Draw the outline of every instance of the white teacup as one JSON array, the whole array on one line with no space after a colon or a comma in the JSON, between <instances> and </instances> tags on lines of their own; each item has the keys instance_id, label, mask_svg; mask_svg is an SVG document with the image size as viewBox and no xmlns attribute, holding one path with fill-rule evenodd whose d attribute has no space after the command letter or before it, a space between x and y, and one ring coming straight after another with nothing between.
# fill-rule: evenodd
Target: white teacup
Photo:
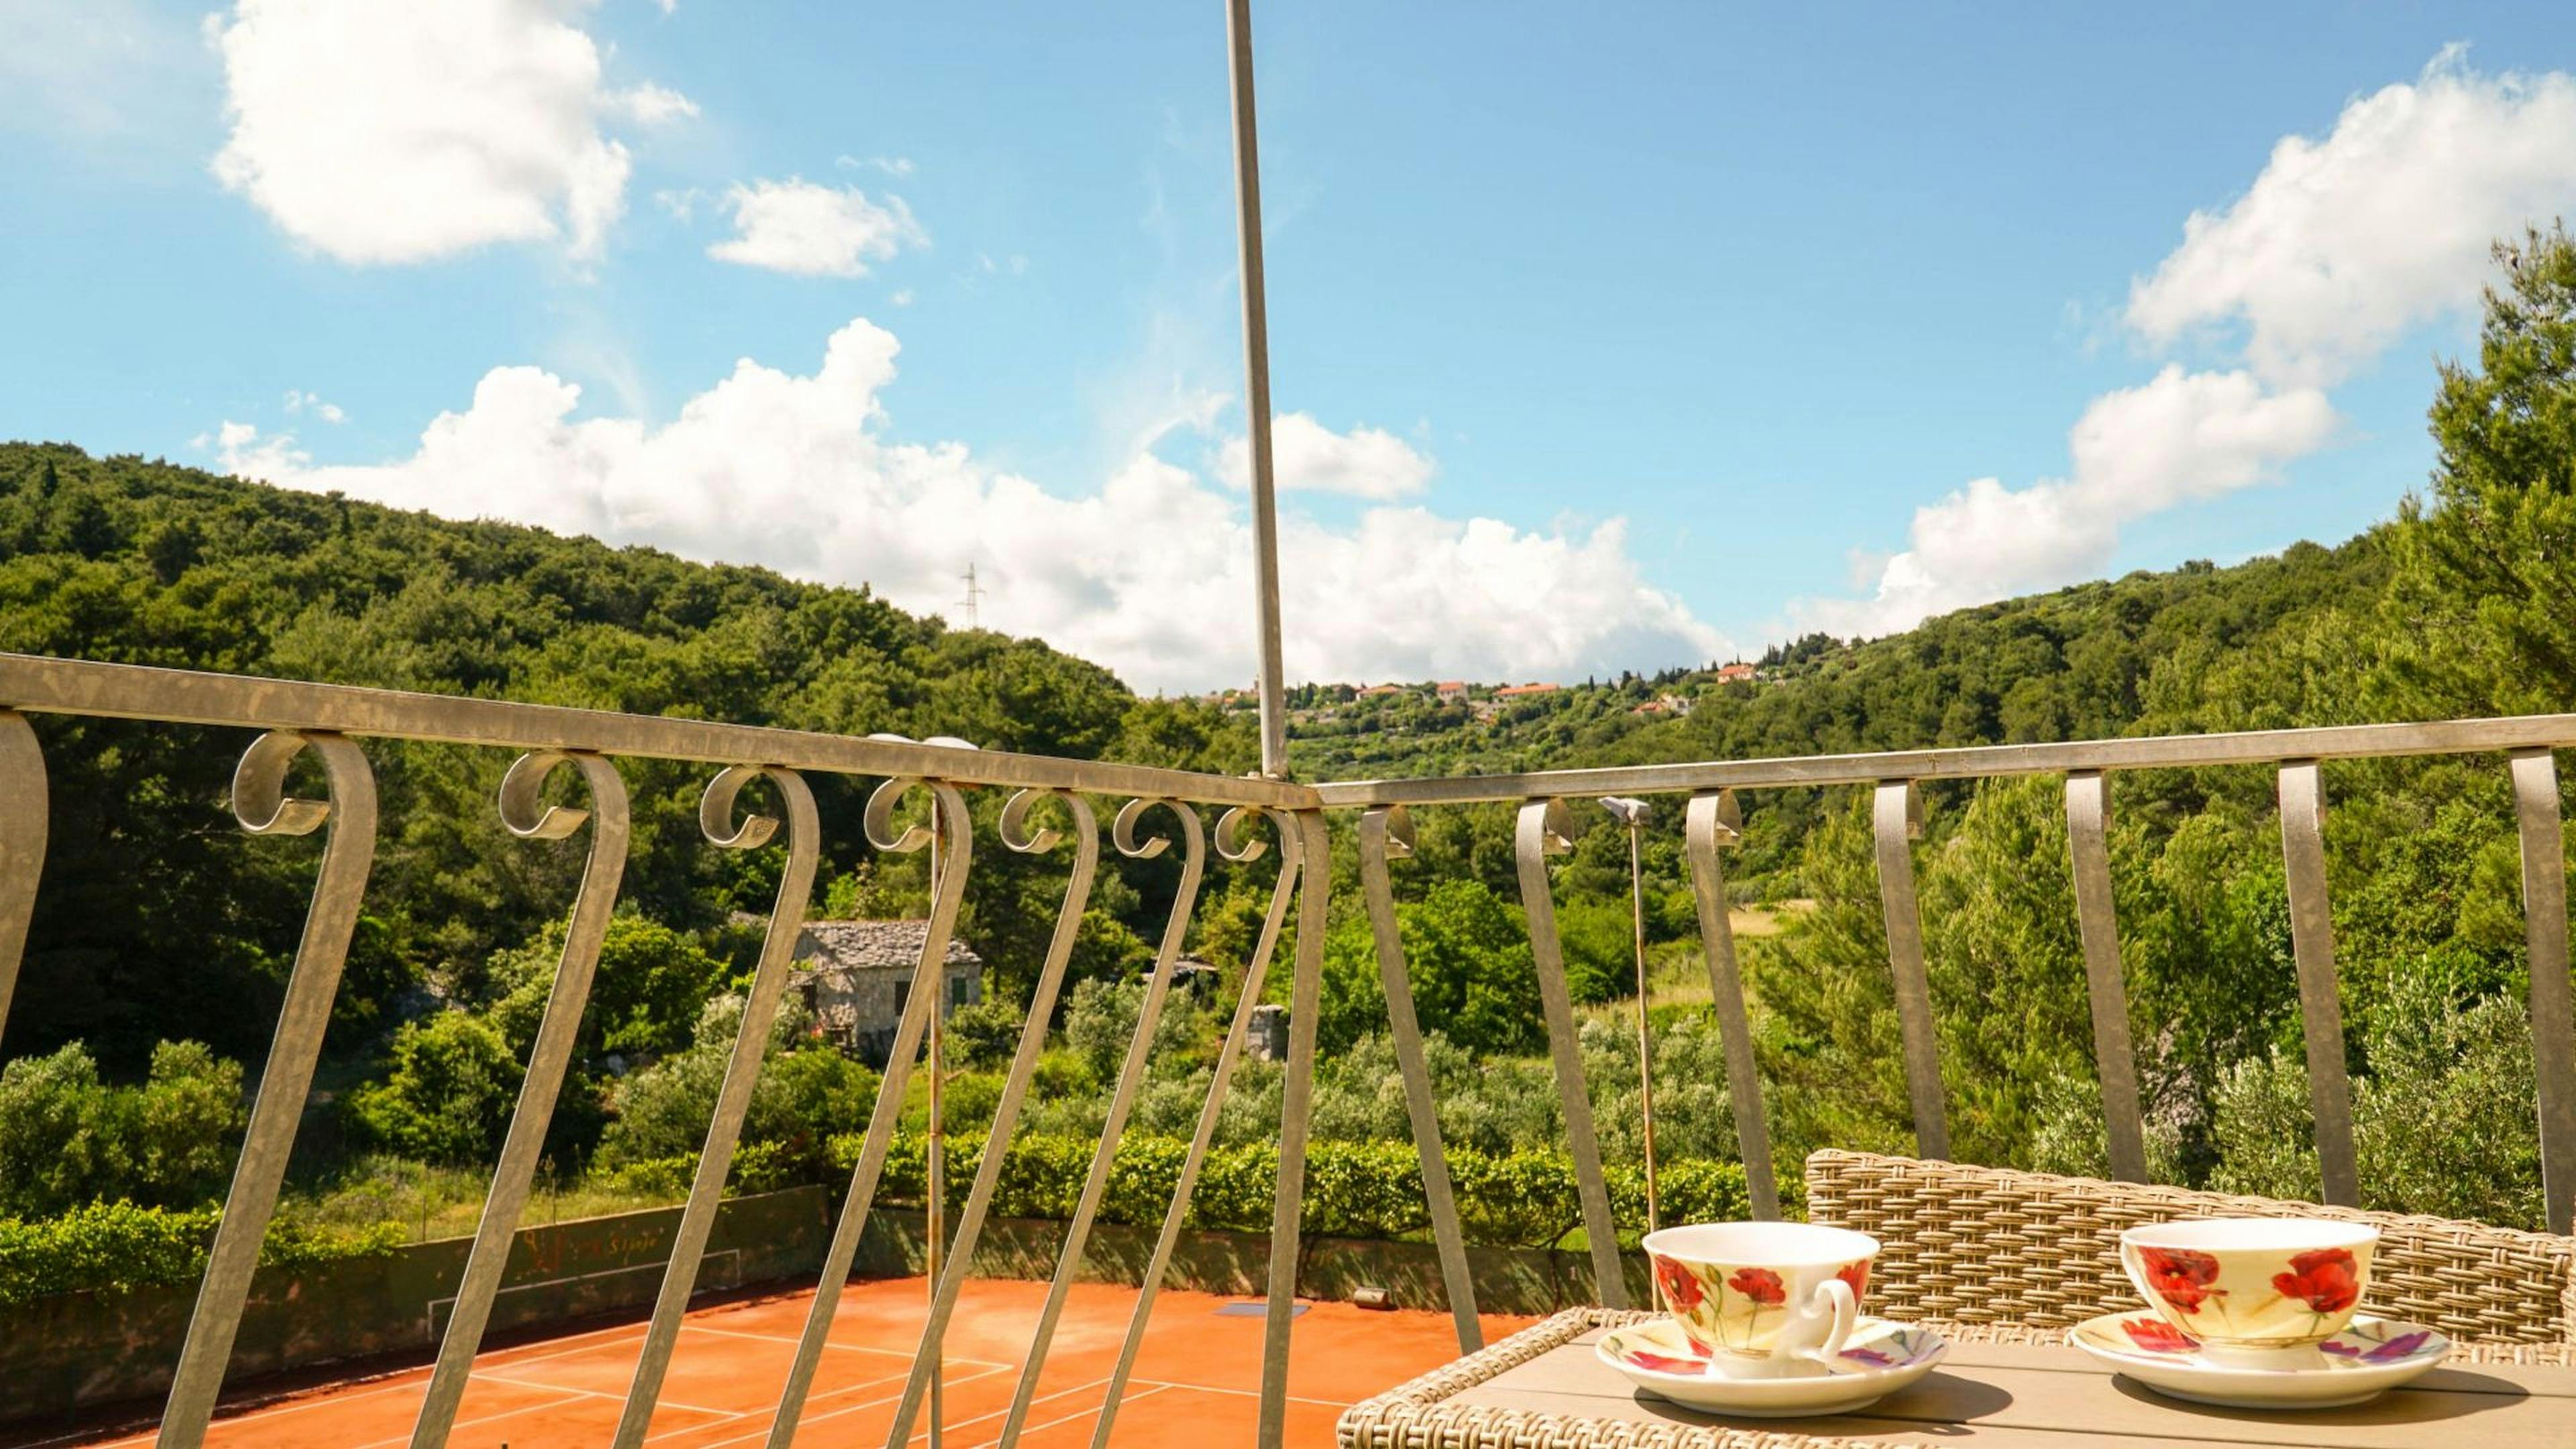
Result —
<instances>
[{"instance_id":1,"label":"white teacup","mask_svg":"<svg viewBox=\"0 0 2576 1449\"><path fill-rule=\"evenodd\" d=\"M1865 1234L1838 1228L1791 1222L1733 1222L1670 1227L1644 1238L1660 1302L1689 1339L1709 1354L1714 1371L1737 1377L1788 1377L1814 1373L1836 1360L1852 1330L1878 1241Z\"/></svg>"},{"instance_id":2,"label":"white teacup","mask_svg":"<svg viewBox=\"0 0 2576 1449\"><path fill-rule=\"evenodd\" d=\"M2120 1261L2135 1287L2162 1319L2198 1340L2205 1358L2249 1366L2276 1366L2316 1355L2318 1345L2348 1325L2366 1289L2379 1230L2371 1226L2323 1219L2276 1218L2228 1218L2177 1221L2131 1228L2120 1236Z\"/></svg>"}]
</instances>

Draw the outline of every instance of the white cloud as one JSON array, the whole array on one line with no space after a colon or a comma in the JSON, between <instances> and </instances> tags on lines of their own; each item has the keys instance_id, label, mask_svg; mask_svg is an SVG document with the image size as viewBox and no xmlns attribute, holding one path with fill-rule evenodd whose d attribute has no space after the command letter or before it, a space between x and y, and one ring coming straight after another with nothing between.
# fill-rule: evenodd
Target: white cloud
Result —
<instances>
[{"instance_id":1,"label":"white cloud","mask_svg":"<svg viewBox=\"0 0 2576 1449\"><path fill-rule=\"evenodd\" d=\"M1866 600L1808 600L1792 608L1804 626L1863 638L1901 630L1930 615L2098 575L2109 565L2123 524L2185 502L2219 495L2273 479L2282 465L2327 443L2338 420L2324 393L2311 387L2270 393L2251 372L2193 373L2169 364L2146 384L2096 397L2069 433L2072 473L2014 491L1993 477L1979 479L1914 513L1906 549L1881 562L1874 595Z\"/></svg>"},{"instance_id":2,"label":"white cloud","mask_svg":"<svg viewBox=\"0 0 2576 1449\"><path fill-rule=\"evenodd\" d=\"M645 125L661 124L680 119L694 119L701 114L697 103L679 92L647 82L607 96L610 107Z\"/></svg>"},{"instance_id":3,"label":"white cloud","mask_svg":"<svg viewBox=\"0 0 2576 1449\"><path fill-rule=\"evenodd\" d=\"M1790 610L1794 624L1865 636L1901 630L1931 614L2100 575L2111 563L2123 525L2150 514L2276 479L2284 465L2331 442L2338 419L2324 390L2375 359L2416 326L2473 306L2488 275L2491 242L2576 207L2576 77L2477 74L2454 46L2437 55L2418 78L2349 102L2324 140L2285 136L2247 192L2221 213L2194 212L2181 245L2132 286L2124 319L2137 336L2162 349L2201 329L2240 323L2242 368L2192 373L2170 363L2146 384L2096 397L2069 434L2071 473L2018 490L1984 477L1915 512L1905 550L1870 562L1877 580L1869 598L1798 601Z\"/></svg>"},{"instance_id":4,"label":"white cloud","mask_svg":"<svg viewBox=\"0 0 2576 1449\"><path fill-rule=\"evenodd\" d=\"M226 419L212 436L200 435L192 439L192 446L213 453L220 471L245 477L270 479L290 477L310 465L310 455L296 447L293 435L284 434L263 438L255 425Z\"/></svg>"},{"instance_id":5,"label":"white cloud","mask_svg":"<svg viewBox=\"0 0 2576 1449\"><path fill-rule=\"evenodd\" d=\"M2245 359L2267 382L2329 385L2373 358L2413 326L2473 304L2488 274L2490 243L2576 207L2576 79L2564 73L2482 75L2468 68L2463 47L2438 54L2415 82L2394 84L2348 104L2324 140L2285 136L2247 192L2221 213L2196 212L2186 221L2184 242L2131 290L2126 319L2147 339L2164 345L2205 324L2236 321L2246 328Z\"/></svg>"},{"instance_id":6,"label":"white cloud","mask_svg":"<svg viewBox=\"0 0 2576 1449\"><path fill-rule=\"evenodd\" d=\"M580 388L536 367L497 367L481 378L469 407L433 419L411 457L379 466L312 467L286 439L228 423L217 444L226 466L302 488L329 489L454 517L502 517L706 558L765 564L804 578L869 586L910 609L947 609L970 561L989 591L983 619L1106 663L1140 688L1198 689L1248 680L1254 668L1250 524L1241 496L1146 451L1133 454L1094 496L1070 496L980 463L963 443L902 443L891 436L881 396L895 374L896 338L859 319L832 335L819 370L802 377L746 359L659 427L628 417L578 417ZM1494 519L1449 519L1417 507L1381 507L1340 529L1289 512L1281 523L1289 672L1293 678L1562 677L1725 655L1731 645L1641 576L1617 519L1583 530L1524 531Z\"/></svg>"},{"instance_id":7,"label":"white cloud","mask_svg":"<svg viewBox=\"0 0 2576 1449\"><path fill-rule=\"evenodd\" d=\"M738 236L709 247L709 255L717 259L802 276L860 277L867 274L869 262L888 260L904 247L925 245L928 239L901 198L890 197L881 206L856 188L831 188L792 177L784 181L760 180L731 187L723 203L735 220Z\"/></svg>"},{"instance_id":8,"label":"white cloud","mask_svg":"<svg viewBox=\"0 0 2576 1449\"><path fill-rule=\"evenodd\" d=\"M323 422L336 425L346 421L346 414L343 409L311 393L290 389L284 395L284 408L291 415L310 414Z\"/></svg>"},{"instance_id":9,"label":"white cloud","mask_svg":"<svg viewBox=\"0 0 2576 1449\"><path fill-rule=\"evenodd\" d=\"M872 169L901 179L913 175L916 169L913 161L906 157L875 157L861 158L845 154L836 158L836 165L846 169Z\"/></svg>"},{"instance_id":10,"label":"white cloud","mask_svg":"<svg viewBox=\"0 0 2576 1449\"><path fill-rule=\"evenodd\" d=\"M1335 433L1304 412L1274 416L1272 429L1274 475L1279 491L1315 491L1390 502L1419 493L1427 486L1434 471L1433 461L1390 432L1361 426L1348 433ZM1248 491L1250 478L1249 445L1241 436L1224 445L1217 472L1231 488Z\"/></svg>"},{"instance_id":11,"label":"white cloud","mask_svg":"<svg viewBox=\"0 0 2576 1449\"><path fill-rule=\"evenodd\" d=\"M622 208L633 161L625 145L600 131L606 117L661 122L696 113L685 96L651 84L620 91L604 87L599 48L574 22L585 0L240 0L229 17L209 16L206 32L223 60L231 133L212 164L223 185L246 196L296 240L344 263L416 263L506 241L559 241L576 261L595 257Z\"/></svg>"}]
</instances>

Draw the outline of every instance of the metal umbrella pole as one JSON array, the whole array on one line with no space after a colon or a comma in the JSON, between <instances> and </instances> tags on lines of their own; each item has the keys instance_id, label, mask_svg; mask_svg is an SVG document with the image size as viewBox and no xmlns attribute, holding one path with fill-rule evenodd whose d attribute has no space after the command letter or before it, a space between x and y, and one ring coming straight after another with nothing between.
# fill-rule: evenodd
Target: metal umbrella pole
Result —
<instances>
[{"instance_id":1,"label":"metal umbrella pole","mask_svg":"<svg viewBox=\"0 0 2576 1449\"><path fill-rule=\"evenodd\" d=\"M1255 551L1256 610L1260 664L1258 682L1262 774L1275 779L1287 778L1280 596L1263 253L1249 0L1229 0L1227 12L1246 365L1246 415Z\"/></svg>"}]
</instances>

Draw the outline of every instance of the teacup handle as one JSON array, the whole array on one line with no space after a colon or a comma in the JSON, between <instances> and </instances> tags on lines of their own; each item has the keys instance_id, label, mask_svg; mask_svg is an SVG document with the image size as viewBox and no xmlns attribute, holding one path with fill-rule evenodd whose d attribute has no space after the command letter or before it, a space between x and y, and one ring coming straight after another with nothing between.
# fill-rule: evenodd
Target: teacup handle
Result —
<instances>
[{"instance_id":1,"label":"teacup handle","mask_svg":"<svg viewBox=\"0 0 2576 1449\"><path fill-rule=\"evenodd\" d=\"M1827 1279L1819 1285L1818 1294L1830 1299L1834 1323L1822 1344L1801 1351L1807 1356L1829 1366L1836 1362L1857 1322L1857 1296L1847 1281L1837 1277Z\"/></svg>"}]
</instances>

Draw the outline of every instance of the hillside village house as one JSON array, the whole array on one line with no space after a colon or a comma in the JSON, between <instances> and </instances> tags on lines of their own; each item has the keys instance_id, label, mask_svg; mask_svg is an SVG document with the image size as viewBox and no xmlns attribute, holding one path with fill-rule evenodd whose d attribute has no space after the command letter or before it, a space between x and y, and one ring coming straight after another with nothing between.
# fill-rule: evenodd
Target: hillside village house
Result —
<instances>
[{"instance_id":1,"label":"hillside village house","mask_svg":"<svg viewBox=\"0 0 2576 1449\"><path fill-rule=\"evenodd\" d=\"M810 921L805 925L794 951L791 987L802 999L827 1039L876 1066L889 1055L895 1030L908 1003L928 926L926 919ZM942 1016L980 999L983 961L953 935L948 944L942 971Z\"/></svg>"}]
</instances>

